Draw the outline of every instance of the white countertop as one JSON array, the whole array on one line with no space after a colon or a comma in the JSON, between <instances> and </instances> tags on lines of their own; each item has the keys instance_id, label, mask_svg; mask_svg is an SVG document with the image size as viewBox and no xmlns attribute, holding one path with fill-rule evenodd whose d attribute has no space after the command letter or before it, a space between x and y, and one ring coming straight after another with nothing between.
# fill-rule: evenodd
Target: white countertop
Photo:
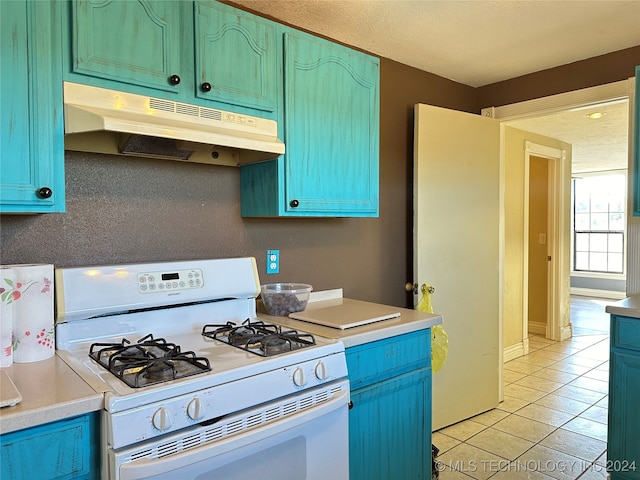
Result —
<instances>
[{"instance_id":1,"label":"white countertop","mask_svg":"<svg viewBox=\"0 0 640 480\"><path fill-rule=\"evenodd\" d=\"M428 328L441 324L443 320L441 315L422 312L415 310L398 307L399 317L350 328L344 330L320 325L313 323L281 316L270 316L266 314L260 302L258 308L258 315L265 320L287 327L327 338L333 338L340 339L346 347L350 347ZM322 292L312 293L312 297L306 307L305 312L310 312L315 309L340 306L343 302L342 289L338 289ZM389 306L380 304L381 310L388 311Z\"/></svg>"},{"instance_id":2,"label":"white countertop","mask_svg":"<svg viewBox=\"0 0 640 480\"><path fill-rule=\"evenodd\" d=\"M630 296L620 301L610 305L606 306L605 310L607 313L629 317L640 318L640 293Z\"/></svg>"},{"instance_id":3,"label":"white countertop","mask_svg":"<svg viewBox=\"0 0 640 480\"><path fill-rule=\"evenodd\" d=\"M96 392L87 384L58 356L54 354L53 358L29 363L15 363L8 367L2 368L12 380L23 399L16 406L8 406L0 409L0 435L11 432L103 409L103 395Z\"/></svg>"}]
</instances>

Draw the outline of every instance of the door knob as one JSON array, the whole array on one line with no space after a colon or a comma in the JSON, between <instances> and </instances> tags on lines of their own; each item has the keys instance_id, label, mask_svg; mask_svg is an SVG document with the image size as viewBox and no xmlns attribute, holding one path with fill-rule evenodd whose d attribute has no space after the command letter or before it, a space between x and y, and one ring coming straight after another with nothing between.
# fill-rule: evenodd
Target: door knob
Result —
<instances>
[{"instance_id":1,"label":"door knob","mask_svg":"<svg viewBox=\"0 0 640 480\"><path fill-rule=\"evenodd\" d=\"M407 282L405 285L405 288L407 292L413 292L414 294L418 294L418 283ZM435 293L435 289L432 285L427 286L427 284L422 284L420 288L420 291L424 294L427 292L431 294Z\"/></svg>"},{"instance_id":2,"label":"door knob","mask_svg":"<svg viewBox=\"0 0 640 480\"><path fill-rule=\"evenodd\" d=\"M405 285L405 290L408 292L412 292L415 294L417 294L418 285L417 283L407 282Z\"/></svg>"}]
</instances>

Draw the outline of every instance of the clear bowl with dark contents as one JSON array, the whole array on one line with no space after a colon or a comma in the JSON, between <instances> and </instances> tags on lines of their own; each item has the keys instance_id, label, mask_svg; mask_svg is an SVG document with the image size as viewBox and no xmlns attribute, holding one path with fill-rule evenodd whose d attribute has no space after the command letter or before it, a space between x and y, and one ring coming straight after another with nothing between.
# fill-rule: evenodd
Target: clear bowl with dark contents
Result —
<instances>
[{"instance_id":1,"label":"clear bowl with dark contents","mask_svg":"<svg viewBox=\"0 0 640 480\"><path fill-rule=\"evenodd\" d=\"M312 289L311 285L299 283L276 283L272 284L266 284L261 286L261 294L262 302L268 314L275 316L286 316L292 313L303 311L306 307Z\"/></svg>"}]
</instances>

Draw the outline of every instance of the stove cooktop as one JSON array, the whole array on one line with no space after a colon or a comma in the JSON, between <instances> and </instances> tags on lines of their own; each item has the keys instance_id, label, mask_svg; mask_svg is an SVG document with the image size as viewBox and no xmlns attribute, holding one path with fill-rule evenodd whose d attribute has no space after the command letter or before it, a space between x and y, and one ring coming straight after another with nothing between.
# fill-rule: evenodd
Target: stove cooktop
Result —
<instances>
[{"instance_id":1,"label":"stove cooktop","mask_svg":"<svg viewBox=\"0 0 640 480\"><path fill-rule=\"evenodd\" d=\"M257 320L253 321L248 319L239 325L233 322L228 322L224 324L214 324L204 325L202 332L203 336L221 341L230 345L261 356L268 357L305 348L316 344L314 336L307 333L281 327L281 326Z\"/></svg>"},{"instance_id":2,"label":"stove cooktop","mask_svg":"<svg viewBox=\"0 0 640 480\"><path fill-rule=\"evenodd\" d=\"M124 338L120 343L95 343L90 346L89 356L132 388L139 388L211 371L210 363L207 358L199 357L192 351L182 352L180 346L173 343L168 343L164 338L154 339L152 333L133 343Z\"/></svg>"}]
</instances>

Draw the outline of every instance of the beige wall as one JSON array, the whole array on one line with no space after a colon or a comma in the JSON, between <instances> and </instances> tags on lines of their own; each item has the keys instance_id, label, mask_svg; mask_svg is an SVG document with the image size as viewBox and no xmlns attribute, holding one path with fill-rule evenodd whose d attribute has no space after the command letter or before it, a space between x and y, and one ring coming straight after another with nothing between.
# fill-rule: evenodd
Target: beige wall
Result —
<instances>
[{"instance_id":1,"label":"beige wall","mask_svg":"<svg viewBox=\"0 0 640 480\"><path fill-rule=\"evenodd\" d=\"M524 310L525 305L524 286L525 245L523 241L525 233L525 169L526 145L527 141L561 150L568 151L565 160L570 166L571 156L571 146L554 139L505 126L504 145L505 177L505 232L504 313L503 348L508 349L518 345L527 337L527 332L523 332ZM569 256L570 244L566 242L563 258L558 260L563 262L561 282L567 294L560 299L561 309L560 325L565 326L569 324ZM564 204L568 210L570 203L570 167L561 180L564 186L565 193ZM564 235L568 240L570 233L570 211L565 211Z\"/></svg>"}]
</instances>

